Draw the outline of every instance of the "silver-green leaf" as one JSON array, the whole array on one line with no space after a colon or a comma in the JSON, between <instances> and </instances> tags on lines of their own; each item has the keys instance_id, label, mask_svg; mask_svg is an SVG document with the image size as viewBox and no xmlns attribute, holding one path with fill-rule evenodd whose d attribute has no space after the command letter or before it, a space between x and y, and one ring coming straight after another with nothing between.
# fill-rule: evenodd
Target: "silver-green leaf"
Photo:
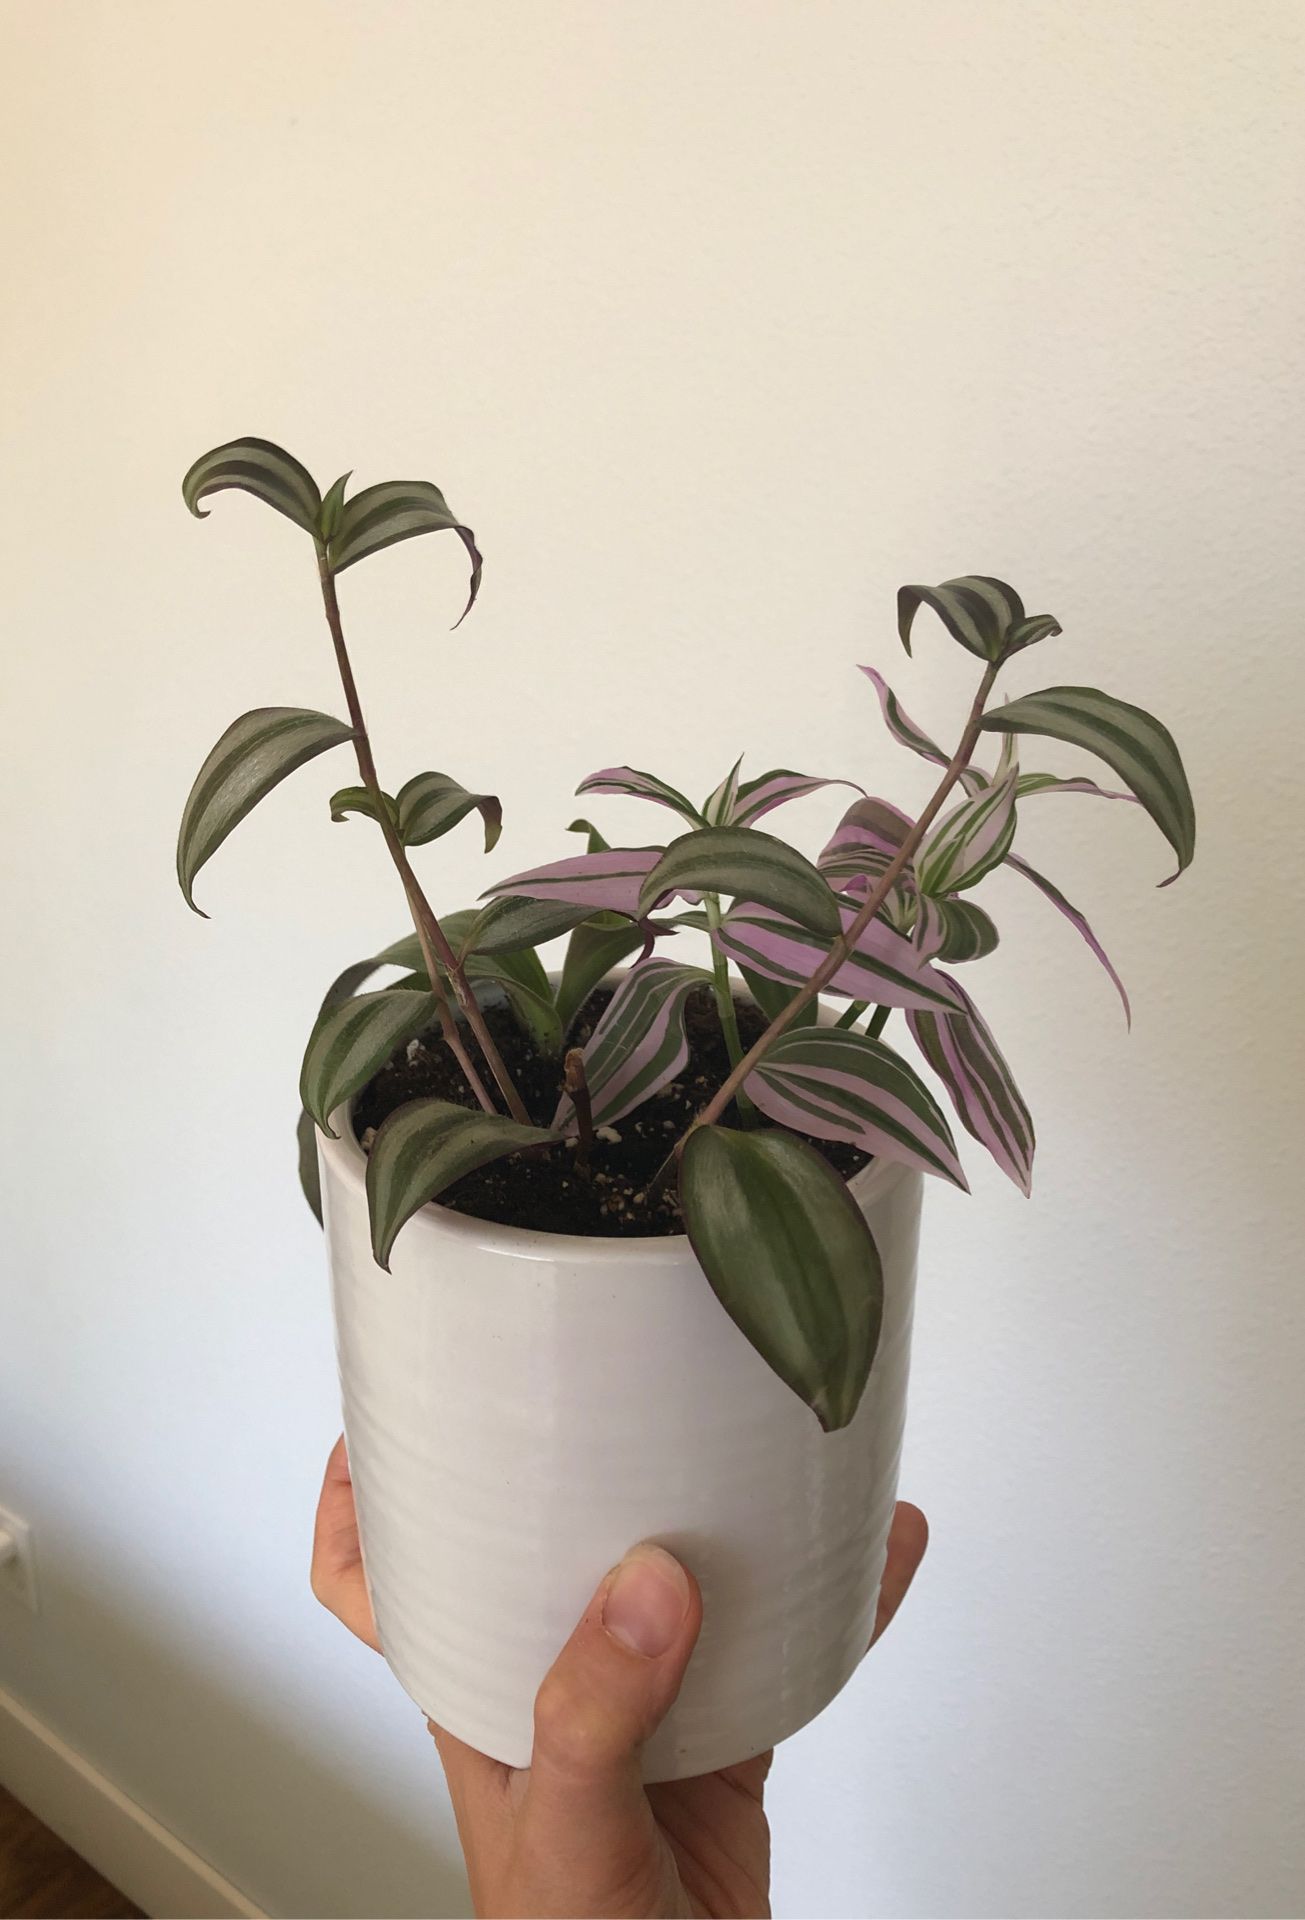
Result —
<instances>
[{"instance_id":1,"label":"silver-green leaf","mask_svg":"<svg viewBox=\"0 0 1305 1920\"><path fill-rule=\"evenodd\" d=\"M705 1125L689 1134L681 1159L680 1196L691 1243L722 1306L771 1369L812 1408L826 1432L846 1427L856 1413L877 1347L883 1311L883 1272L871 1231L843 1181L812 1147L779 1129L743 1132Z\"/></svg>"},{"instance_id":2,"label":"silver-green leaf","mask_svg":"<svg viewBox=\"0 0 1305 1920\"><path fill-rule=\"evenodd\" d=\"M344 502L328 547L328 564L335 575L361 560L397 542L431 532L447 530L455 532L465 545L472 566L469 597L460 619L471 609L479 589L483 561L471 530L456 519L439 488L428 482L394 481L369 487Z\"/></svg>"},{"instance_id":3,"label":"silver-green leaf","mask_svg":"<svg viewBox=\"0 0 1305 1920\"><path fill-rule=\"evenodd\" d=\"M331 1114L369 1082L400 1045L426 1030L438 1017L434 994L390 988L355 996L324 1010L316 1022L305 1052L300 1075L300 1095L304 1107L327 1136L337 1137L329 1123Z\"/></svg>"},{"instance_id":4,"label":"silver-green leaf","mask_svg":"<svg viewBox=\"0 0 1305 1920\"><path fill-rule=\"evenodd\" d=\"M473 810L478 810L483 819L485 851L490 852L499 839L502 823L502 807L497 795L471 793L450 776L435 771L415 775L400 788L396 797L399 832L405 845L415 846L428 843L448 832Z\"/></svg>"},{"instance_id":5,"label":"silver-green leaf","mask_svg":"<svg viewBox=\"0 0 1305 1920\"><path fill-rule=\"evenodd\" d=\"M306 468L285 450L268 441L250 436L217 446L194 463L182 481L184 503L196 517L207 517L207 511L199 502L220 490L237 489L250 493L283 514L317 538L322 502L318 486Z\"/></svg>"},{"instance_id":6,"label":"silver-green leaf","mask_svg":"<svg viewBox=\"0 0 1305 1920\"><path fill-rule=\"evenodd\" d=\"M201 868L245 815L288 774L317 755L353 737L352 729L345 723L317 711L276 707L252 710L239 718L225 731L203 763L184 807L177 845L177 874L185 899L194 911L202 913L193 900L193 883Z\"/></svg>"},{"instance_id":7,"label":"silver-green leaf","mask_svg":"<svg viewBox=\"0 0 1305 1920\"><path fill-rule=\"evenodd\" d=\"M374 1259L388 1272L390 1252L401 1228L420 1208L466 1174L494 1160L526 1148L546 1146L558 1137L549 1131L433 1098L411 1102L392 1113L379 1128L369 1156L366 1180Z\"/></svg>"},{"instance_id":8,"label":"silver-green leaf","mask_svg":"<svg viewBox=\"0 0 1305 1920\"><path fill-rule=\"evenodd\" d=\"M718 893L767 907L832 940L843 930L838 905L829 881L805 857L779 839L753 828L707 827L674 839L642 884L639 897L640 914L645 916L660 897L672 893Z\"/></svg>"},{"instance_id":9,"label":"silver-green leaf","mask_svg":"<svg viewBox=\"0 0 1305 1920\"><path fill-rule=\"evenodd\" d=\"M1161 884L1169 884L1192 862L1195 846L1195 811L1190 787L1175 741L1163 724L1147 711L1093 688L1068 686L1048 688L1013 701L991 711L982 722L985 730L1008 733L1031 733L1083 747L1109 764L1151 816L1179 858L1177 871Z\"/></svg>"},{"instance_id":10,"label":"silver-green leaf","mask_svg":"<svg viewBox=\"0 0 1305 1920\"><path fill-rule=\"evenodd\" d=\"M343 822L352 812L379 821L381 817L380 807L384 809L390 821L397 825L398 809L394 797L382 791L379 795L380 808L371 790L363 786L354 785L339 790L331 796L329 804L332 822Z\"/></svg>"}]
</instances>

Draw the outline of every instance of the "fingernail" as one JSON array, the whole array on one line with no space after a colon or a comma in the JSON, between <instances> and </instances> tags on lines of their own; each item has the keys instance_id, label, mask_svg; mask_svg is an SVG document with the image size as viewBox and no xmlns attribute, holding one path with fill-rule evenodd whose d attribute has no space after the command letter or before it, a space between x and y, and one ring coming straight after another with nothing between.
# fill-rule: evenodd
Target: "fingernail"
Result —
<instances>
[{"instance_id":1,"label":"fingernail","mask_svg":"<svg viewBox=\"0 0 1305 1920\"><path fill-rule=\"evenodd\" d=\"M620 1645L646 1658L660 1657L675 1642L683 1623L689 1599L689 1584L683 1569L669 1553L654 1545L644 1544L632 1550L619 1565L606 1593L602 1615L604 1627Z\"/></svg>"}]
</instances>

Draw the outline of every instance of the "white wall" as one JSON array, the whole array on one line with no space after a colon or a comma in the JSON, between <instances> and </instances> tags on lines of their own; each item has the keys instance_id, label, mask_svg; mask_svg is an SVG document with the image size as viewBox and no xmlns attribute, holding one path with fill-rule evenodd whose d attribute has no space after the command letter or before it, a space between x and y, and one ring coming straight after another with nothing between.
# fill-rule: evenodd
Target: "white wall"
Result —
<instances>
[{"instance_id":1,"label":"white wall","mask_svg":"<svg viewBox=\"0 0 1305 1920\"><path fill-rule=\"evenodd\" d=\"M992 888L1007 940L981 988L1042 1128L1033 1205L971 1157L976 1197L933 1196L905 1488L931 1510L936 1540L910 1611L839 1705L781 1755L774 1782L778 1905L785 1914L1291 1914L1305 1901L1302 1447L1298 738L1303 698L1305 14L1295 4L507 0L447 2L10 0L1 17L0 609L5 661L5 1293L0 1375L0 1500L33 1521L45 1604L39 1620L0 1610L0 1681L274 1914L454 1914L464 1898L446 1801L415 1712L309 1599L304 1568L317 1473L338 1424L319 1241L294 1188L290 1131L301 1042L325 977L403 929L399 901L366 831L326 825L329 767L308 769L245 826L201 881L211 924L187 915L170 873L179 802L212 737L248 705L336 702L304 541L279 518L229 496L202 528L183 514L177 482L198 451L241 431L282 439L322 476L432 476L480 532L489 562L481 608L451 637L464 571L455 543L413 542L350 576L345 596L384 768L441 766L502 791L508 824L494 873L556 855L578 776L622 758L705 790L734 756L854 775L918 802L926 774L882 737L858 660L888 666L913 713L950 729L972 676L934 631L905 663L892 632L894 586L976 568L1011 577L1067 634L1015 668L1012 686L1082 679L1155 707L1181 737L1202 815L1197 868L1159 895L1167 849L1133 811L1052 801L1026 822L1027 846L1090 911L1135 993L1134 1034L1073 934L1014 881ZM439 899L461 906L487 877L468 832L426 857ZM796 828L813 848L831 809L810 801ZM614 829L650 824L608 802Z\"/></svg>"}]
</instances>

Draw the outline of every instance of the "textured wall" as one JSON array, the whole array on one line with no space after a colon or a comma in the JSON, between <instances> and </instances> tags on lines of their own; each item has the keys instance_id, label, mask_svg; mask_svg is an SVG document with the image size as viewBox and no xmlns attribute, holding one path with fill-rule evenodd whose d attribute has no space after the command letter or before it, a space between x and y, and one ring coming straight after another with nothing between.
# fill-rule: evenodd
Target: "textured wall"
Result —
<instances>
[{"instance_id":1,"label":"textured wall","mask_svg":"<svg viewBox=\"0 0 1305 1920\"><path fill-rule=\"evenodd\" d=\"M1302 1901L1302 1374L1298 832L1288 793L1302 705L1303 12L1295 4L782 4L772 0L399 4L9 0L1 87L0 616L6 658L4 1332L0 1355L0 1499L34 1521L46 1611L0 1621L0 1679L276 1914L459 1912L451 1821L422 1728L379 1666L314 1609L303 1577L315 1478L337 1422L320 1247L294 1190L288 1138L301 1040L323 978L402 929L395 892L364 828L326 826L327 768L307 771L243 829L201 883L209 925L186 914L169 872L179 800L211 738L247 705L335 700L304 544L283 521L228 499L203 529L183 515L177 480L197 451L243 430L283 439L322 474L430 474L481 533L489 561L482 607L450 638L464 571L454 543L413 543L350 577L345 595L384 767L444 766L505 796L501 872L553 854L580 774L623 758L704 789L735 756L855 775L918 802L926 773L883 738L857 660L889 664L912 712L950 730L970 673L933 632L905 663L891 631L895 584L978 568L1011 577L1067 634L1015 669L1013 686L1080 678L1154 706L1181 736L1202 813L1197 869L1159 895L1167 850L1134 811L1052 800L1027 822L1027 847L1089 911L1135 993L1131 1039L1104 978L1044 903L1012 881L992 885L1007 944L984 970L983 1003L1018 1067L1043 1138L1033 1205L972 1157L976 1196L932 1195L905 1487L932 1512L936 1542L909 1613L833 1712L784 1751L774 1777L779 1905L788 1914L1290 1914ZM426 857L441 899L461 906L484 875L469 832ZM815 800L791 818L813 848L829 813ZM609 802L613 830L648 831L630 803Z\"/></svg>"}]
</instances>

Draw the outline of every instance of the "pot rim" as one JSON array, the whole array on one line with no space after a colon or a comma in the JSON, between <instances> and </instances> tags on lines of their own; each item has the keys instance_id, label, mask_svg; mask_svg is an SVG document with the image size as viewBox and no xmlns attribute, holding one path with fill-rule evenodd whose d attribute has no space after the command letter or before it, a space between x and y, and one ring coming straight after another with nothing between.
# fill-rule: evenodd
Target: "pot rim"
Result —
<instances>
[{"instance_id":1,"label":"pot rim","mask_svg":"<svg viewBox=\"0 0 1305 1920\"><path fill-rule=\"evenodd\" d=\"M436 1238L457 1240L483 1251L552 1260L564 1255L568 1262L654 1262L692 1252L688 1235L607 1236L567 1234L500 1223L457 1212L431 1200L416 1212L402 1229L406 1237L417 1231ZM328 1162L334 1177L357 1194L365 1210L367 1158L355 1134L348 1102L329 1116L338 1137L330 1139L317 1132L319 1154ZM918 1170L903 1163L874 1158L848 1181L849 1190L863 1206L878 1203L907 1177L923 1178Z\"/></svg>"}]
</instances>

